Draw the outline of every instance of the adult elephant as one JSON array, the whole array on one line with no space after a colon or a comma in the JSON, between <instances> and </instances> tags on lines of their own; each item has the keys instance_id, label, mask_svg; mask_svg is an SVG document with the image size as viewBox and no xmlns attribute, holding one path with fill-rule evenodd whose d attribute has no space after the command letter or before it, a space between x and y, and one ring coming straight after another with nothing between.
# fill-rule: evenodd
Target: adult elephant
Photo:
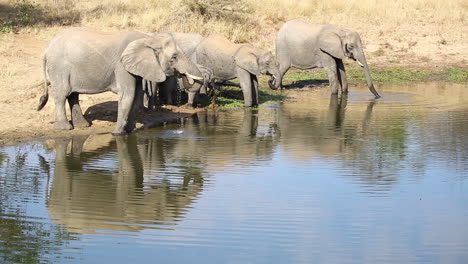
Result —
<instances>
[{"instance_id":1,"label":"adult elephant","mask_svg":"<svg viewBox=\"0 0 468 264\"><path fill-rule=\"evenodd\" d=\"M199 92L206 93L206 87L211 80L212 75L212 71L208 68L200 65L196 65L200 71L203 81L201 87L199 83L195 84L191 84L185 79L172 76L166 79L167 80L157 85L151 84L147 85L150 87L149 93L151 94L148 98L148 105L150 109L155 102L155 98L157 94L156 90L159 90L159 98L163 104L176 104L176 98L180 92L179 87L188 93L188 105L192 106L196 96ZM174 39L177 45L185 54L187 56L193 60L192 56L195 52L197 46L204 38L203 36L197 33L167 32L162 33L147 33L151 36L157 36L160 34L170 34Z\"/></svg>"},{"instance_id":2,"label":"adult elephant","mask_svg":"<svg viewBox=\"0 0 468 264\"><path fill-rule=\"evenodd\" d=\"M54 89L54 95L56 110L56 117L55 128L66 130L76 127L86 127L91 124L84 118L79 103L79 94L94 94L109 91L119 94L117 124L112 134L116 135L126 134L135 128L136 117L143 94L142 87L142 78L155 82L164 82L167 76L178 74L187 78L189 83L194 83L194 79L201 79L199 70L177 46L172 36L168 34L163 34L156 36L149 36L141 32L106 33L80 28L76 28L60 33L50 41L43 57L43 61L45 84L45 93L41 98L38 110L42 109L47 102L48 96L47 73ZM73 125L67 120L65 106L66 99L69 103Z\"/></svg>"},{"instance_id":3,"label":"adult elephant","mask_svg":"<svg viewBox=\"0 0 468 264\"><path fill-rule=\"evenodd\" d=\"M363 69L369 90L374 94L376 98L380 97L373 84L359 34L354 31L327 24L323 24L315 25L301 19L295 19L285 23L279 31L276 40L276 55L280 65L279 75L277 79L271 79L269 83L271 89L277 89L281 87L284 75L290 67L295 67L301 69L324 68L327 72L330 83L332 94L338 94L338 86L340 86L342 93L348 93L348 84L343 59L346 57L356 60Z\"/></svg>"},{"instance_id":4,"label":"adult elephant","mask_svg":"<svg viewBox=\"0 0 468 264\"><path fill-rule=\"evenodd\" d=\"M207 37L196 47L195 58L196 63L211 69L213 73L213 80L224 81L239 78L241 87L243 94L245 106L249 107L258 105L258 84L257 75L262 74L267 74L275 77L279 75L279 64L271 52L260 49L248 44L237 44L233 43L224 37L219 35L212 35Z\"/></svg>"}]
</instances>

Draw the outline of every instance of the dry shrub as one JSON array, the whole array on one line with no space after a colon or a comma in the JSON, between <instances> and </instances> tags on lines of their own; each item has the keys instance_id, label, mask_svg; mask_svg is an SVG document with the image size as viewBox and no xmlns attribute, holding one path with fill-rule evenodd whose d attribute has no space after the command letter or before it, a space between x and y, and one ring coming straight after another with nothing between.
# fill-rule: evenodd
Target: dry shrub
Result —
<instances>
[{"instance_id":1,"label":"dry shrub","mask_svg":"<svg viewBox=\"0 0 468 264\"><path fill-rule=\"evenodd\" d=\"M204 35L215 34L219 34L224 35L232 41L239 42L252 42L258 30L258 24L253 15L254 12L245 1L241 0L182 0L180 3L180 8L173 13L160 28L169 31L192 32L198 32Z\"/></svg>"},{"instance_id":2,"label":"dry shrub","mask_svg":"<svg viewBox=\"0 0 468 264\"><path fill-rule=\"evenodd\" d=\"M33 1L23 0L15 0L13 1L6 1L0 2L0 31L3 32L17 31L24 27L38 26L65 25L70 25L76 23L80 20L80 13L73 9L73 1L69 0L66 0L49 5L45 4L40 4Z\"/></svg>"},{"instance_id":3,"label":"dry shrub","mask_svg":"<svg viewBox=\"0 0 468 264\"><path fill-rule=\"evenodd\" d=\"M389 1L367 0L216 0L90 0L83 1L65 0L0 0L0 22L4 31L17 27L39 27L53 25L82 25L107 30L135 29L142 31L167 31L198 32L206 35L214 33L221 34L236 42L251 42L271 48L276 32L285 21L300 17L305 18L314 23L330 23L355 29L363 34L364 40L368 31L376 35L383 31L385 36L403 30L415 32L410 27L424 28L432 25L420 34L431 34L435 30L444 32L443 38L449 43L456 41L449 34L447 29L458 28L466 32L466 17L468 13L468 5L466 0L399 0Z\"/></svg>"}]
</instances>

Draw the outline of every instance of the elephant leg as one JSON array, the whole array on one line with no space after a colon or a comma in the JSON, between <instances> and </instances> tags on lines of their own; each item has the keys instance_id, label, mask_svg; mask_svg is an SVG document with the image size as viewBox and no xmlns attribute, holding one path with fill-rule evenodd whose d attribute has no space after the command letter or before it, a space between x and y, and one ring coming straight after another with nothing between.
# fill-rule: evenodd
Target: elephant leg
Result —
<instances>
[{"instance_id":1,"label":"elephant leg","mask_svg":"<svg viewBox=\"0 0 468 264\"><path fill-rule=\"evenodd\" d=\"M187 105L189 106L193 106L194 104L195 99L197 92L193 92L189 91L187 92L188 94L188 100Z\"/></svg>"},{"instance_id":2,"label":"elephant leg","mask_svg":"<svg viewBox=\"0 0 468 264\"><path fill-rule=\"evenodd\" d=\"M54 126L56 129L63 130L69 130L73 129L73 127L68 120L66 116L65 102L67 97L59 93L57 93L54 97L55 102L56 114L56 120Z\"/></svg>"},{"instance_id":3,"label":"elephant leg","mask_svg":"<svg viewBox=\"0 0 468 264\"><path fill-rule=\"evenodd\" d=\"M142 111L145 111L151 109L150 106L151 95L149 94L151 93L149 89L148 81L144 79L142 79L142 80L143 100L140 106Z\"/></svg>"},{"instance_id":4,"label":"elephant leg","mask_svg":"<svg viewBox=\"0 0 468 264\"><path fill-rule=\"evenodd\" d=\"M135 129L137 120L139 114L141 109L140 106L140 102L142 102L143 98L143 91L140 82L137 82L135 87L133 104L131 106L127 123L125 130L130 133L131 132Z\"/></svg>"},{"instance_id":5,"label":"elephant leg","mask_svg":"<svg viewBox=\"0 0 468 264\"><path fill-rule=\"evenodd\" d=\"M216 95L216 83L215 79L212 79L208 87L207 88L207 92L210 97L215 97Z\"/></svg>"},{"instance_id":6,"label":"elephant leg","mask_svg":"<svg viewBox=\"0 0 468 264\"><path fill-rule=\"evenodd\" d=\"M258 81L257 76L252 74L251 77L252 85L251 83L252 89L252 102L253 106L258 106L259 102L259 98L258 97L259 93L258 88Z\"/></svg>"},{"instance_id":7,"label":"elephant leg","mask_svg":"<svg viewBox=\"0 0 468 264\"><path fill-rule=\"evenodd\" d=\"M210 84L208 88L209 88L208 91L209 94L208 94L211 98L211 100L212 104L216 105L217 104L216 100L217 100L216 84L215 79L212 79Z\"/></svg>"},{"instance_id":8,"label":"elephant leg","mask_svg":"<svg viewBox=\"0 0 468 264\"><path fill-rule=\"evenodd\" d=\"M247 71L239 68L237 71L237 75L240 81L240 85L243 93L245 107L252 107L254 102L253 103L253 98L251 74Z\"/></svg>"},{"instance_id":9,"label":"elephant leg","mask_svg":"<svg viewBox=\"0 0 468 264\"><path fill-rule=\"evenodd\" d=\"M338 73L337 66L335 60L331 57L327 56L327 61L325 61L324 66L324 67L327 73L329 80L332 94L338 94L338 84L339 86Z\"/></svg>"},{"instance_id":10,"label":"elephant leg","mask_svg":"<svg viewBox=\"0 0 468 264\"><path fill-rule=\"evenodd\" d=\"M123 68L117 69L115 73L119 98L118 103L117 125L112 133L114 135L122 135L126 134L131 128L127 126L131 117L130 114L131 110L134 103L136 87L135 86L136 82L134 77L129 74ZM130 123L134 125L134 121L130 120Z\"/></svg>"},{"instance_id":11,"label":"elephant leg","mask_svg":"<svg viewBox=\"0 0 468 264\"><path fill-rule=\"evenodd\" d=\"M71 93L68 97L68 101L71 113L71 117L73 126L81 128L90 126L90 122L89 122L85 119L83 115L82 110L79 104L79 94L74 92L75 93Z\"/></svg>"},{"instance_id":12,"label":"elephant leg","mask_svg":"<svg viewBox=\"0 0 468 264\"><path fill-rule=\"evenodd\" d=\"M156 106L160 104L159 96L158 91L158 85L157 83L152 81L148 81L148 84L147 84L150 90L150 95L148 104L150 109L154 109Z\"/></svg>"},{"instance_id":13,"label":"elephant leg","mask_svg":"<svg viewBox=\"0 0 468 264\"><path fill-rule=\"evenodd\" d=\"M340 85L341 86L341 90L343 94L347 94L348 92L348 82L344 65L342 60L341 59L337 59L336 61L337 65L338 76Z\"/></svg>"},{"instance_id":14,"label":"elephant leg","mask_svg":"<svg viewBox=\"0 0 468 264\"><path fill-rule=\"evenodd\" d=\"M281 64L279 68L279 72L280 74L277 78L275 82L280 89L282 89L284 88L282 84L282 83L284 76L289 69L290 69L290 65L282 64Z\"/></svg>"}]
</instances>

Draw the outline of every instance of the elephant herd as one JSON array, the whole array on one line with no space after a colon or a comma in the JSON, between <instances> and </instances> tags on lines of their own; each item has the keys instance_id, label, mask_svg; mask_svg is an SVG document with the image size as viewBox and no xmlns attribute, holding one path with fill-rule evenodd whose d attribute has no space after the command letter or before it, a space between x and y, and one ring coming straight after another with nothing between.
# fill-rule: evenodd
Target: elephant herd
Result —
<instances>
[{"instance_id":1,"label":"elephant herd","mask_svg":"<svg viewBox=\"0 0 468 264\"><path fill-rule=\"evenodd\" d=\"M344 95L349 91L343 59L347 57L357 61L363 68L369 89L376 98L380 97L373 85L360 38L358 33L332 25L315 25L301 19L295 19L285 23L279 31L276 40L276 56L270 52L256 47L250 44L237 44L220 35L212 35L204 37L196 33L177 33L173 32L153 33L128 32L122 33L105 33L82 28L71 29L58 34L49 42L43 57L43 71L45 82L44 95L40 98L39 111L44 107L48 99L48 76L54 91L56 113L55 128L66 130L76 127L86 127L91 125L84 117L79 104L79 94L94 94L110 91L118 94L118 104L117 121L113 134L120 135L131 132L135 127L136 117L143 103L146 94L148 107L155 105L156 94L166 104L173 104L176 100L179 84L188 94L188 104L193 105L197 93L206 94L215 90L215 83L238 78L242 89L245 107L258 106L258 75L265 74L272 76L268 83L271 89L282 89L282 79L290 67L302 69L324 68L328 75L332 94L338 94L338 87ZM67 121L65 105L67 100L71 113L71 122Z\"/></svg>"}]
</instances>

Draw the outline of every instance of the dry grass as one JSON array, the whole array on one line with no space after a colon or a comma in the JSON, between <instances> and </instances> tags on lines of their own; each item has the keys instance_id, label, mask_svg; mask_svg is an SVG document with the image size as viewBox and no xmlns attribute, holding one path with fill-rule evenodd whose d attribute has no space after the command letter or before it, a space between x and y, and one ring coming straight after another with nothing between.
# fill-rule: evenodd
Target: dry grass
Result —
<instances>
[{"instance_id":1,"label":"dry grass","mask_svg":"<svg viewBox=\"0 0 468 264\"><path fill-rule=\"evenodd\" d=\"M369 0L182 0L89 0L85 1L63 0L0 0L0 31L39 32L44 35L42 39L48 39L64 26L79 25L113 31L130 29L150 32L163 31L198 32L205 36L214 33L224 35L236 42L249 42L263 48L274 50L274 40L277 31L285 21L295 18L302 17L314 23L330 23L353 29L360 32L368 54L390 55L405 63L409 63L413 57L428 57L438 64L456 60L459 66L468 60L465 44L468 36L468 2L464 0L397 0L391 1ZM379 56L375 62L387 63L385 56Z\"/></svg>"},{"instance_id":2,"label":"dry grass","mask_svg":"<svg viewBox=\"0 0 468 264\"><path fill-rule=\"evenodd\" d=\"M266 35L264 31L278 28L283 22L293 18L303 17L317 23L332 23L359 29L371 26L377 28L388 25L401 28L417 26L437 25L438 32L445 32L441 29L459 26L466 26L468 10L468 2L461 0L396 0L392 1L364 0L268 0L261 1L251 0L238 0L234 1L216 0L94 0L83 1L63 0L0 0L0 6L18 7L22 5L31 4L36 8L36 15L42 15L38 22L39 25L64 24L80 24L100 28L123 29L137 29L147 31L171 30L176 31L196 31L204 34L215 33L223 34L234 40L256 42L258 36Z\"/></svg>"}]
</instances>

